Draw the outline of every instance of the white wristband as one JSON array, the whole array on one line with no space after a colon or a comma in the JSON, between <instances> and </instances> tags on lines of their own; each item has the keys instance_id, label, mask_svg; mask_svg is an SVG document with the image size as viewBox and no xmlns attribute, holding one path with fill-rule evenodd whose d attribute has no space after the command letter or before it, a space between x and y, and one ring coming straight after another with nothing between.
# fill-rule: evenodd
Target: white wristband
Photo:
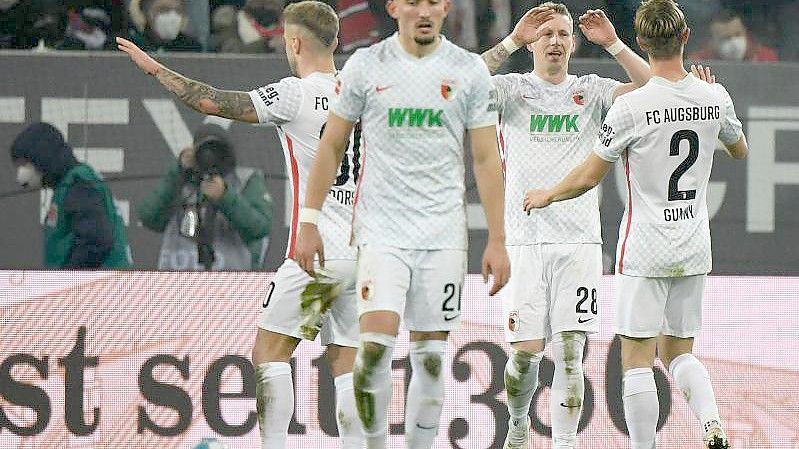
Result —
<instances>
[{"instance_id":1,"label":"white wristband","mask_svg":"<svg viewBox=\"0 0 799 449\"><path fill-rule=\"evenodd\" d=\"M317 225L321 214L320 210L309 208L304 207L300 210L299 217L299 223L307 223Z\"/></svg>"},{"instance_id":2,"label":"white wristband","mask_svg":"<svg viewBox=\"0 0 799 449\"><path fill-rule=\"evenodd\" d=\"M515 42L510 35L509 35L501 41L501 45L505 48L509 55L513 53L520 48Z\"/></svg>"},{"instance_id":3,"label":"white wristband","mask_svg":"<svg viewBox=\"0 0 799 449\"><path fill-rule=\"evenodd\" d=\"M616 56L627 47L626 46L620 39L617 39L614 43L604 49L609 53L609 54L615 57Z\"/></svg>"}]
</instances>

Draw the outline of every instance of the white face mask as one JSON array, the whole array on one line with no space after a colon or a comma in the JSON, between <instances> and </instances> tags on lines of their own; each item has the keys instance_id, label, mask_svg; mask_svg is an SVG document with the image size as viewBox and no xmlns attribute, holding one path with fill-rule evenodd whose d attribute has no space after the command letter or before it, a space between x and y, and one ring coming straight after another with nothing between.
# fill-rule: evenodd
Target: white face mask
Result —
<instances>
[{"instance_id":1,"label":"white face mask","mask_svg":"<svg viewBox=\"0 0 799 449\"><path fill-rule=\"evenodd\" d=\"M723 59L728 60L740 61L743 60L747 49L747 41L745 36L734 37L726 39L720 43L718 50L719 54Z\"/></svg>"},{"instance_id":2,"label":"white face mask","mask_svg":"<svg viewBox=\"0 0 799 449\"><path fill-rule=\"evenodd\" d=\"M171 41L175 39L180 32L183 20L183 16L176 10L170 10L170 11L157 15L154 20L153 27L154 32L164 41Z\"/></svg>"},{"instance_id":3,"label":"white face mask","mask_svg":"<svg viewBox=\"0 0 799 449\"><path fill-rule=\"evenodd\" d=\"M17 168L17 183L24 188L29 188L34 189L42 187L42 176L30 162Z\"/></svg>"}]
</instances>

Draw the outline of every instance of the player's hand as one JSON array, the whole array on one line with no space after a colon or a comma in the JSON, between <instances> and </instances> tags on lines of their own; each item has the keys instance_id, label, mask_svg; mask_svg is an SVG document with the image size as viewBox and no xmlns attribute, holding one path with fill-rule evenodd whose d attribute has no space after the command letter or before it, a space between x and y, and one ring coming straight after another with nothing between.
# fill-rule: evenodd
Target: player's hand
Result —
<instances>
[{"instance_id":1,"label":"player's hand","mask_svg":"<svg viewBox=\"0 0 799 449\"><path fill-rule=\"evenodd\" d=\"M125 52L140 69L149 75L155 75L164 67L151 57L132 42L126 39L119 37L115 37L118 49Z\"/></svg>"},{"instance_id":2,"label":"player's hand","mask_svg":"<svg viewBox=\"0 0 799 449\"><path fill-rule=\"evenodd\" d=\"M224 194L226 189L226 185L223 179L220 175L213 175L205 179L203 179L200 184L200 189L204 196L213 202L218 202Z\"/></svg>"},{"instance_id":3,"label":"player's hand","mask_svg":"<svg viewBox=\"0 0 799 449\"><path fill-rule=\"evenodd\" d=\"M548 190L534 189L526 192L523 203L524 211L529 214L532 209L544 208L550 205L552 202Z\"/></svg>"},{"instance_id":4,"label":"player's hand","mask_svg":"<svg viewBox=\"0 0 799 449\"><path fill-rule=\"evenodd\" d=\"M544 31L541 26L554 17L554 9L544 6L538 6L528 11L519 21L515 26L510 36L517 45L521 47L535 42L543 35Z\"/></svg>"},{"instance_id":5,"label":"player's hand","mask_svg":"<svg viewBox=\"0 0 799 449\"><path fill-rule=\"evenodd\" d=\"M298 234L294 254L294 258L301 268L311 276L315 276L314 265L315 257L318 255L320 267L324 268L324 250L322 240L317 226L309 223L300 223L299 233Z\"/></svg>"},{"instance_id":6,"label":"player's hand","mask_svg":"<svg viewBox=\"0 0 799 449\"><path fill-rule=\"evenodd\" d=\"M603 47L607 47L615 43L618 38L614 26L602 10L597 9L595 10L589 10L584 14L579 17L579 27L588 40L593 43Z\"/></svg>"},{"instance_id":7,"label":"player's hand","mask_svg":"<svg viewBox=\"0 0 799 449\"><path fill-rule=\"evenodd\" d=\"M489 239L483 254L482 265L482 274L484 282L488 284L489 275L493 275L493 282L490 288L489 295L493 296L502 288L507 284L510 276L510 263L506 248L501 240L495 240Z\"/></svg>"},{"instance_id":8,"label":"player's hand","mask_svg":"<svg viewBox=\"0 0 799 449\"><path fill-rule=\"evenodd\" d=\"M710 67L699 65L695 65L691 64L691 71L694 76L710 84L716 83L715 75L712 74Z\"/></svg>"}]
</instances>

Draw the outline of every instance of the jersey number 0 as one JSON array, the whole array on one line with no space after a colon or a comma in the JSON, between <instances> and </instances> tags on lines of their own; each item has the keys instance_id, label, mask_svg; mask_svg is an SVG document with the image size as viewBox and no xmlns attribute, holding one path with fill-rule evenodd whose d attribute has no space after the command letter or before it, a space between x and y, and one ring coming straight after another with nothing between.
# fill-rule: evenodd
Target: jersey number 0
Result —
<instances>
[{"instance_id":1,"label":"jersey number 0","mask_svg":"<svg viewBox=\"0 0 799 449\"><path fill-rule=\"evenodd\" d=\"M354 124L353 138L352 168L350 172L350 160L349 162L346 152L343 156L339 172L339 174L334 181L333 186L344 186L347 182L352 174L354 184L357 184L361 165L360 159L361 131L361 126L360 121ZM326 123L321 126L319 135L321 139L326 127ZM349 147L349 142L347 142L346 147Z\"/></svg>"}]
</instances>

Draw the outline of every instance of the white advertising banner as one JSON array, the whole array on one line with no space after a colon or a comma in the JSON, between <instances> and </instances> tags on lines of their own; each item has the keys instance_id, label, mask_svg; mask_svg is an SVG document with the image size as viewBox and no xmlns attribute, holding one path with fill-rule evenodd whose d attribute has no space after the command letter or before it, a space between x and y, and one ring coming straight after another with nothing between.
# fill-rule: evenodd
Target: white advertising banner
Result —
<instances>
[{"instance_id":1,"label":"white advertising banner","mask_svg":"<svg viewBox=\"0 0 799 449\"><path fill-rule=\"evenodd\" d=\"M256 320L272 273L205 273L1 271L0 276L0 449L47 448L190 448L203 437L217 437L233 448L260 448L255 413L254 371L248 360L256 330ZM707 283L703 330L694 349L711 374L723 420L735 449L799 449L799 327L795 308L799 277L711 277ZM507 424L502 372L508 354L502 328L508 325L497 298L489 298L479 276L468 275L462 301L463 328L451 335L446 367L448 393L435 448L501 448ZM578 441L584 448L628 448L621 398L619 345L612 332L613 277L605 277L600 297L601 332L591 338L586 357L586 398ZM296 412L290 428L289 448L336 448L333 383L320 347L316 342L303 342L294 356ZM666 371L659 363L656 372L661 407L659 448L701 448L701 430ZM402 423L405 386L409 375L407 335L403 333L394 354L394 397L390 409L391 448L403 448ZM549 390L554 366L547 358L541 365L540 388L532 410L534 447L549 447Z\"/></svg>"}]
</instances>

